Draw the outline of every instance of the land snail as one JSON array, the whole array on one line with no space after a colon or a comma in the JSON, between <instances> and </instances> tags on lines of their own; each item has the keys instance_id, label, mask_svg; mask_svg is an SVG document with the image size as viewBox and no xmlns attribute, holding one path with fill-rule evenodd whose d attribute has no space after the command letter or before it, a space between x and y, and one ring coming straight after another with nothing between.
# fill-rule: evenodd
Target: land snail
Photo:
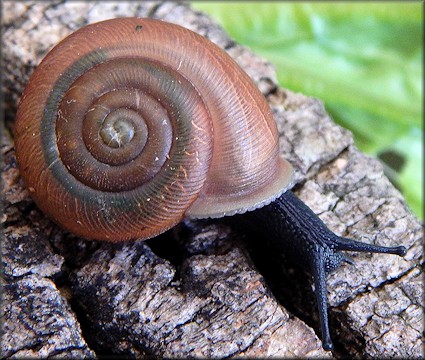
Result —
<instances>
[{"instance_id":1,"label":"land snail","mask_svg":"<svg viewBox=\"0 0 425 360\"><path fill-rule=\"evenodd\" d=\"M277 127L268 104L251 79L224 51L203 37L182 27L157 20L132 18L119 18L88 25L67 37L50 51L33 73L20 101L16 119L15 135L16 155L22 177L35 203L53 220L69 231L86 238L113 242L151 238L171 228L185 218L215 218L245 213L256 226L264 226L266 234L280 241L282 248L306 262L312 271L321 324L323 347L328 350L333 348L328 326L326 299L326 274L338 267L342 261L350 261L341 250L388 253L403 256L406 252L405 247L386 247L364 243L340 237L331 232L315 214L290 191L293 170L290 164L279 156Z\"/></svg>"}]
</instances>

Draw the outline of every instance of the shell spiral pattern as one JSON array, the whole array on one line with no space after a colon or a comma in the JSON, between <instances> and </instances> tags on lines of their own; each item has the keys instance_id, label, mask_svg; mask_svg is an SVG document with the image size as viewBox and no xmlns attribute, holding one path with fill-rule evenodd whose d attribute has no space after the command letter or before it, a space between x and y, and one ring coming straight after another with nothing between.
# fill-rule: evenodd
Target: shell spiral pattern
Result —
<instances>
[{"instance_id":1,"label":"shell spiral pattern","mask_svg":"<svg viewBox=\"0 0 425 360\"><path fill-rule=\"evenodd\" d=\"M112 241L150 238L172 227L186 215L197 217L216 217L252 209L272 200L288 187L292 172L289 164L278 157L277 131L267 103L245 73L220 49L201 36L179 26L148 19L125 18L104 21L84 27L60 42L42 61L33 74L24 92L18 109L15 132L16 153L22 176L37 205L54 220L70 231L87 238ZM257 136L250 135L255 130Z\"/></svg>"}]
</instances>

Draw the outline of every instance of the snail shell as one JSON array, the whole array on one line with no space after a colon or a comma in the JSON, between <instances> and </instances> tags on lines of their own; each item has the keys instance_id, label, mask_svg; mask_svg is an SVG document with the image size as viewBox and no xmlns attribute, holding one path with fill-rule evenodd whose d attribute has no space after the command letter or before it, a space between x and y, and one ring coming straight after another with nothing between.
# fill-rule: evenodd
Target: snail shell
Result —
<instances>
[{"instance_id":1,"label":"snail shell","mask_svg":"<svg viewBox=\"0 0 425 360\"><path fill-rule=\"evenodd\" d=\"M292 166L278 156L278 139L276 125L267 102L249 77L225 52L203 37L179 26L152 19L120 18L89 25L71 34L50 51L34 72L22 96L17 115L15 132L16 154L22 176L36 204L55 221L70 231L87 238L114 241L151 238L178 224L185 215L196 218L216 217L249 211L269 203L287 189L292 177Z\"/></svg>"}]
</instances>

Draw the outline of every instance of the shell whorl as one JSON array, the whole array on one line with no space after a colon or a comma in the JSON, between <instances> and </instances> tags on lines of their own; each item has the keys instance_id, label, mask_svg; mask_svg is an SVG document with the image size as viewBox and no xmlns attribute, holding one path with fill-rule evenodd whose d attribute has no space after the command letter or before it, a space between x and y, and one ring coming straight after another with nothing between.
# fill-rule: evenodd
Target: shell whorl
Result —
<instances>
[{"instance_id":1,"label":"shell whorl","mask_svg":"<svg viewBox=\"0 0 425 360\"><path fill-rule=\"evenodd\" d=\"M202 37L179 26L148 19L125 18L105 21L87 26L70 35L53 49L36 69L22 97L18 111L15 131L16 153L22 175L37 205L52 218L70 231L87 238L115 241L152 237L172 227L188 214L195 217L218 216L248 210L278 195L288 186L292 172L289 165L277 156L277 131L267 104L246 74L220 49ZM257 135L250 135L254 129Z\"/></svg>"}]
</instances>

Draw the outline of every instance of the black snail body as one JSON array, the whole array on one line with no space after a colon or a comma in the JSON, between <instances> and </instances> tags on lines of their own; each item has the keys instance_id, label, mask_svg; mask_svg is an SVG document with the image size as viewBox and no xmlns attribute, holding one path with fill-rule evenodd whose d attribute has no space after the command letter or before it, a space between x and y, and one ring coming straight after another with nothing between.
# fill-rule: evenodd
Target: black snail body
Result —
<instances>
[{"instance_id":1,"label":"black snail body","mask_svg":"<svg viewBox=\"0 0 425 360\"><path fill-rule=\"evenodd\" d=\"M15 132L16 154L22 176L35 202L49 217L68 230L86 238L109 241L143 240L157 235L172 227L186 217L197 218L220 217L243 213L250 222L268 229L267 233L286 251L306 262L313 274L322 329L323 348L332 349L328 326L326 306L326 274L338 267L341 261L349 261L340 250L378 252L404 255L406 251L402 246L392 248L366 244L339 237L331 232L315 214L290 191L293 170L289 163L279 157L277 128L267 102L248 76L225 52L204 38L179 26L148 19L126 18L105 21L80 29L57 45L45 58L35 71L24 92L18 109Z\"/></svg>"},{"instance_id":2,"label":"black snail body","mask_svg":"<svg viewBox=\"0 0 425 360\"><path fill-rule=\"evenodd\" d=\"M327 305L326 275L336 269L344 261L352 264L352 260L340 251L349 251L394 254L401 256L407 254L404 246L388 247L364 243L338 236L328 229L324 223L315 215L313 211L291 192L287 191L272 203L245 215L247 218L263 229L268 229L267 235L276 247L285 252L290 258L295 259L309 269L312 274L315 287L315 292L321 326L323 348L330 351L333 347L328 324Z\"/></svg>"}]
</instances>

